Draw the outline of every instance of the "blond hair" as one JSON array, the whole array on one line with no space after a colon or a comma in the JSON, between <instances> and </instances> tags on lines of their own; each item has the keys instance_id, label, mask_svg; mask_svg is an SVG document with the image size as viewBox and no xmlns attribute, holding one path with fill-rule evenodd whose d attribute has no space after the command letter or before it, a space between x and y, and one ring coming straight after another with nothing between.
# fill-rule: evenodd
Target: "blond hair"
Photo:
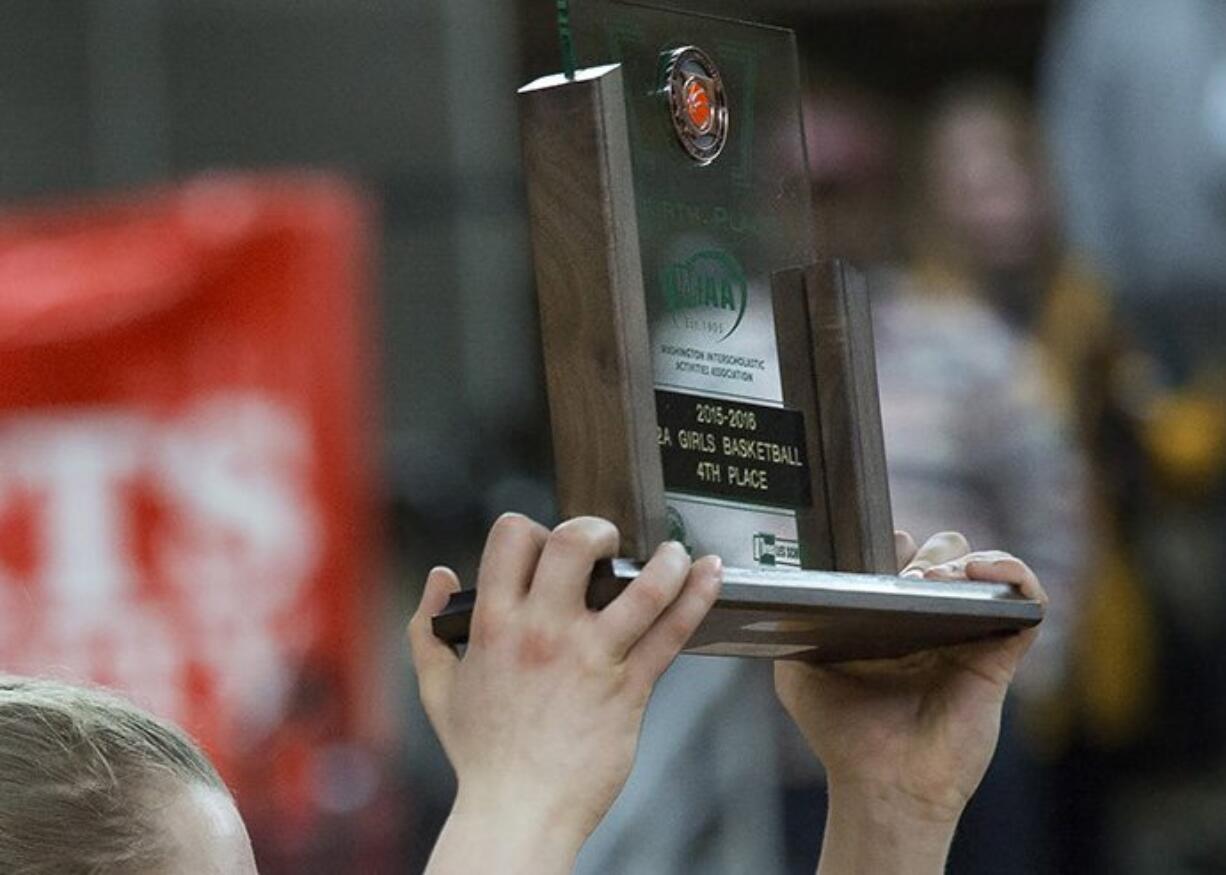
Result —
<instances>
[{"instance_id":1,"label":"blond hair","mask_svg":"<svg viewBox=\"0 0 1226 875\"><path fill-rule=\"evenodd\" d=\"M0 872L10 875L122 875L149 872L164 864L171 852L154 820L158 803L177 786L196 784L226 792L224 784L204 754L182 731L111 694L52 681L0 676Z\"/></svg>"}]
</instances>

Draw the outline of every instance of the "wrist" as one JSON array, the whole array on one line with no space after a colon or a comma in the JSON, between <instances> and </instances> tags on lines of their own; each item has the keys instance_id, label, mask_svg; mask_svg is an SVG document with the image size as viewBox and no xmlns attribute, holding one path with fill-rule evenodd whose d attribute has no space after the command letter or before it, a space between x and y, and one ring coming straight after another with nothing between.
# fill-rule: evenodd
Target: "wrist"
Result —
<instances>
[{"instance_id":1,"label":"wrist","mask_svg":"<svg viewBox=\"0 0 1226 875\"><path fill-rule=\"evenodd\" d=\"M906 779L889 771L879 770L865 774L863 770L851 774L835 769L827 772L828 791L832 798L836 795L850 805L869 808L883 816L913 822L917 825L946 826L951 830L956 826L969 800L971 794L957 776L949 776L944 780L933 779L926 782Z\"/></svg>"},{"instance_id":2,"label":"wrist","mask_svg":"<svg viewBox=\"0 0 1226 875\"><path fill-rule=\"evenodd\" d=\"M895 788L868 783L842 783L831 780L829 786L829 806L822 855L821 875L856 875L887 872L897 875L938 875L943 872L961 809L916 798Z\"/></svg>"},{"instance_id":3,"label":"wrist","mask_svg":"<svg viewBox=\"0 0 1226 875\"><path fill-rule=\"evenodd\" d=\"M495 871L512 875L527 873L546 875L571 872L586 835L583 831L528 799L497 796L473 791L468 792L461 786L430 861L428 875L447 875L480 871Z\"/></svg>"}]
</instances>

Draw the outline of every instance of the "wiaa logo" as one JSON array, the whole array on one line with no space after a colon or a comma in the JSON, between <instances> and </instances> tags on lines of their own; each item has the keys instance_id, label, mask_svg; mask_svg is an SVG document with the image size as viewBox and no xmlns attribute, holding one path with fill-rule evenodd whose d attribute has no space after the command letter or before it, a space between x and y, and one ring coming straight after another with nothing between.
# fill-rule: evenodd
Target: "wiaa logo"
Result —
<instances>
[{"instance_id":1,"label":"wiaa logo","mask_svg":"<svg viewBox=\"0 0 1226 875\"><path fill-rule=\"evenodd\" d=\"M679 327L716 334L721 341L732 335L743 321L748 302L748 287L742 268L732 255L722 250L703 250L683 261L666 265L662 270L661 283L665 308Z\"/></svg>"}]
</instances>

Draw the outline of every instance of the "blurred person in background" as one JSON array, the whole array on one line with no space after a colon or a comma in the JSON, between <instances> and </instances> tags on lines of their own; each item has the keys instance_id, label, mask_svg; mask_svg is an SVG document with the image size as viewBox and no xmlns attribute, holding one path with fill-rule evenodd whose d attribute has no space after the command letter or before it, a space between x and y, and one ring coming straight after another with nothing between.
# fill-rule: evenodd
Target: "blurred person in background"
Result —
<instances>
[{"instance_id":1,"label":"blurred person in background","mask_svg":"<svg viewBox=\"0 0 1226 875\"><path fill-rule=\"evenodd\" d=\"M1044 95L1050 141L1071 235L1107 277L1114 308L1129 328L1137 348L1115 381L1122 417L1135 435L1135 466L1122 481L1121 528L1134 551L1144 595L1153 608L1156 684L1143 721L1128 734L1089 733L1084 761L1102 763L1082 780L1082 798L1095 794L1105 802L1104 829L1090 831L1082 853L1087 865L1135 873L1221 870L1226 868L1226 849L1221 844L1220 813L1226 802L1226 592L1220 577L1226 558L1226 242L1226 10L1213 0L1077 0L1064 5L1051 33L1044 69Z\"/></svg>"},{"instance_id":2,"label":"blurred person in background","mask_svg":"<svg viewBox=\"0 0 1226 875\"><path fill-rule=\"evenodd\" d=\"M1094 544L1087 463L1075 431L1073 370L1040 335L1045 321L1066 326L1067 315L1043 316L1051 308L1085 308L1077 317L1084 338L1097 331L1102 315L1081 274L1064 257L1047 211L1042 171L1019 99L992 86L967 85L942 96L925 129L909 226L896 236L904 257L900 267L886 265L893 253L882 247L869 265L883 422L895 524L929 532L946 519L967 533L973 543L999 543L1030 556L1053 594L1047 633L1019 681L1020 707L1007 709L999 754L966 818L951 859L951 872L1049 871L1053 863L1044 809L1047 780L1035 746L1021 734L1018 716L1042 714L1068 681L1073 635ZM868 106L856 128L869 145L850 169L814 153L815 201L848 187L874 190L898 171L883 160L860 168L864 155L890 155L897 134ZM834 113L810 110L807 119L811 149L831 139L824 127L854 117L855 99ZM998 835L1009 834L1011 853L999 854ZM837 213L830 238L843 245Z\"/></svg>"},{"instance_id":3,"label":"blurred person in background","mask_svg":"<svg viewBox=\"0 0 1226 875\"><path fill-rule=\"evenodd\" d=\"M816 229L828 252L864 268L897 259L901 247L898 199L901 172L897 124L895 120L901 109L855 83L813 74L824 81L804 95L801 107Z\"/></svg>"},{"instance_id":4,"label":"blurred person in background","mask_svg":"<svg viewBox=\"0 0 1226 875\"><path fill-rule=\"evenodd\" d=\"M1100 278L1062 238L1040 133L1027 97L1003 82L980 79L954 85L939 98L923 135L910 278L920 295L945 301L974 300L987 305L1030 365L998 390L1028 396L1023 407L1032 411L1032 456L1017 468L1070 502L1065 518L1035 516L1032 525L1064 527L1068 556L1083 560L1060 569L1056 584L1074 587L1080 598L1064 602L1050 661L1037 664L1049 672L1042 686L1025 691L1023 714L1032 749L1057 768L1047 772L1047 816L1038 824L1043 843L1053 843L1046 861L1060 870L1097 868L1079 849L1093 830L1103 800L1101 790L1082 780L1081 739L1089 733L1117 741L1135 734L1146 717L1152 691L1153 653L1152 610L1138 579L1128 531L1122 524L1136 465L1135 432L1123 411L1120 386L1135 359ZM1061 459L1080 470L1081 485L1062 484ZM1084 574L1088 557L1099 570L1092 579ZM1048 459L1040 446L1046 441L1056 450ZM1027 513L1025 505L1012 509L1018 519Z\"/></svg>"}]
</instances>

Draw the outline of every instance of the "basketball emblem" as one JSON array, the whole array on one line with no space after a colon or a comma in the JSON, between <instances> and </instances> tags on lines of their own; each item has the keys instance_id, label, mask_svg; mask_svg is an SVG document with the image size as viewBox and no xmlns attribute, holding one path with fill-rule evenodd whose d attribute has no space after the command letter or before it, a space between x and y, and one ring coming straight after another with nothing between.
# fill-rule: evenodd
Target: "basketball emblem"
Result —
<instances>
[{"instance_id":1,"label":"basketball emblem","mask_svg":"<svg viewBox=\"0 0 1226 875\"><path fill-rule=\"evenodd\" d=\"M665 58L664 90L669 100L673 128L680 143L688 155L700 164L709 164L717 158L726 143L728 130L728 109L722 78L712 59L704 51L692 46L672 50Z\"/></svg>"}]
</instances>

